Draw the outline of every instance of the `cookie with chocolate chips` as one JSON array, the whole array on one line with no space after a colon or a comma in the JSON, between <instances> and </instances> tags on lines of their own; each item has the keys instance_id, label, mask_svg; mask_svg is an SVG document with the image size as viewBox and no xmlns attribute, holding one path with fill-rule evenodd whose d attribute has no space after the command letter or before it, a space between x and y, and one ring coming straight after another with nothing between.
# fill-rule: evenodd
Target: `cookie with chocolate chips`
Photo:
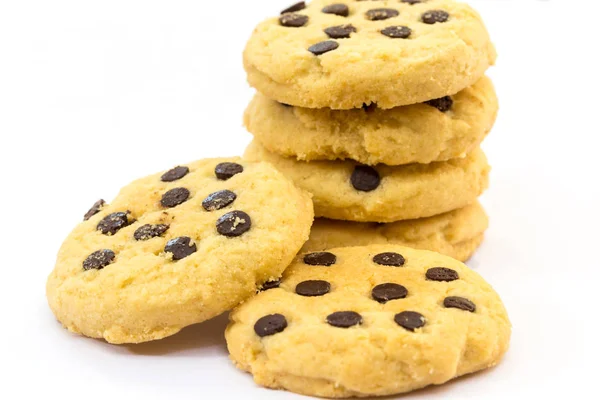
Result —
<instances>
[{"instance_id":1,"label":"cookie with chocolate chips","mask_svg":"<svg viewBox=\"0 0 600 400\"><path fill-rule=\"evenodd\" d=\"M330 265L314 265L305 260L318 259L323 255L300 254L284 273L277 287L262 292L233 311L225 334L232 361L241 369L252 373L257 383L273 389L284 389L306 395L329 398L385 396L408 392L431 385L439 385L455 378L491 367L500 362L508 347L511 334L511 325L500 297L483 278L460 262L440 254L393 245L374 245L362 247L335 248L327 250L336 261Z\"/></svg>"},{"instance_id":2,"label":"cookie with chocolate chips","mask_svg":"<svg viewBox=\"0 0 600 400\"><path fill-rule=\"evenodd\" d=\"M265 95L281 103L308 108L352 109L375 103L383 109L419 103L455 94L476 82L495 61L496 52L480 16L468 5L453 0L355 1L314 0L290 5L282 14L274 16L259 24L250 37L244 52L244 63L250 84Z\"/></svg>"},{"instance_id":3,"label":"cookie with chocolate chips","mask_svg":"<svg viewBox=\"0 0 600 400\"><path fill-rule=\"evenodd\" d=\"M494 125L499 108L494 86L489 78L483 77L473 85L454 95L432 100L423 103L383 110L375 106L368 109L361 108L350 110L313 109L300 107L286 107L258 92L247 108L244 117L246 127L265 148L274 153L304 161L350 159L372 166L377 164L400 165L415 163L427 164L461 157L473 150L483 141ZM339 28L335 33L351 35L350 28L344 34Z\"/></svg>"},{"instance_id":4,"label":"cookie with chocolate chips","mask_svg":"<svg viewBox=\"0 0 600 400\"><path fill-rule=\"evenodd\" d=\"M481 204L477 202L465 207L432 217L394 222L385 224L334 220L321 218L316 219L311 229L309 240L303 247L302 252L314 252L336 247L363 246L374 244L395 244L425 250L435 251L462 261L468 260L481 244L484 238L484 234L488 227L488 218ZM437 274L438 278L444 274Z\"/></svg>"},{"instance_id":5,"label":"cookie with chocolate chips","mask_svg":"<svg viewBox=\"0 0 600 400\"><path fill-rule=\"evenodd\" d=\"M85 215L85 221L75 227L60 249L54 270L47 281L47 295L50 307L60 322L70 331L94 338L102 338L112 343L136 343L159 339L174 334L186 326L204 321L232 308L261 289L273 285L307 239L313 218L312 203L308 194L298 189L276 169L265 163L252 163L235 158L203 160L180 166L136 181L125 187L110 204L99 200Z\"/></svg>"},{"instance_id":6,"label":"cookie with chocolate chips","mask_svg":"<svg viewBox=\"0 0 600 400\"><path fill-rule=\"evenodd\" d=\"M430 164L413 164L398 166L377 165L373 166L361 165L353 161L318 161L306 162L280 156L268 151L255 140L246 149L245 158L250 161L266 161L272 164L293 181L301 188L313 194L316 216L330 219L360 222L377 222L386 223L430 217L464 207L475 202L487 187L490 168L484 153L478 147L464 157Z\"/></svg>"}]
</instances>

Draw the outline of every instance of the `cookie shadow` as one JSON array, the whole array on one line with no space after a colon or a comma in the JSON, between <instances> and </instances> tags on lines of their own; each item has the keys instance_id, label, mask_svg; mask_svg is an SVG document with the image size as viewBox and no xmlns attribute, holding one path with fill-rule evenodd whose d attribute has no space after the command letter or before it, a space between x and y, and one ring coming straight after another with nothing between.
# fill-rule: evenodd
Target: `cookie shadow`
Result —
<instances>
[{"instance_id":1,"label":"cookie shadow","mask_svg":"<svg viewBox=\"0 0 600 400\"><path fill-rule=\"evenodd\" d=\"M133 345L125 345L124 348L131 353L142 356L151 356L172 355L178 353L188 353L192 355L202 352L208 352L228 354L224 335L225 329L228 323L228 312L205 322L187 327L178 333L174 335L161 340Z\"/></svg>"}]
</instances>

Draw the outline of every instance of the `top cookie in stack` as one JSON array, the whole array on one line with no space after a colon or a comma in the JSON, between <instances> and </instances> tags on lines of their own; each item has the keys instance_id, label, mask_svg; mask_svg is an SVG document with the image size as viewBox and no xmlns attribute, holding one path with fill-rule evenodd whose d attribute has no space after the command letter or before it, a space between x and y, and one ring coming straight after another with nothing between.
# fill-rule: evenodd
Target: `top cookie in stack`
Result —
<instances>
[{"instance_id":1,"label":"top cookie in stack","mask_svg":"<svg viewBox=\"0 0 600 400\"><path fill-rule=\"evenodd\" d=\"M496 60L496 53L485 27L477 13L467 5L449 0L396 0L380 1L316 0L308 4L300 2L284 10L279 17L269 19L259 25L251 37L244 54L244 61L250 84L268 97L282 103L307 108L353 109L372 104L384 109L418 103L454 94L476 83Z\"/></svg>"},{"instance_id":2,"label":"top cookie in stack","mask_svg":"<svg viewBox=\"0 0 600 400\"><path fill-rule=\"evenodd\" d=\"M467 5L449 0L394 0L380 1L316 0L310 3L300 2L285 9L279 16L268 19L255 29L244 52L244 62L250 84L259 91L245 113L245 125L256 138L244 155L250 160L269 161L302 188L312 193L316 216L335 220L410 225L414 233L431 226L425 219L435 217L454 226L479 226L478 230L464 229L469 235L450 235L441 228L434 234L442 237L446 254L462 259L468 258L479 244L487 227L487 218L476 200L488 186L489 164L479 145L492 128L499 110L493 84L483 74L495 62L496 52L480 16ZM344 224L318 220L315 228L324 227L337 246L340 242L330 230L333 225L342 235ZM459 216L473 213L459 212L468 207L479 208L477 221L461 221ZM367 237L381 237L377 227L366 223L362 229ZM408 235L394 236L392 242L407 245L417 241ZM328 243L319 240L306 248L316 251ZM437 250L429 239L423 242L426 250ZM359 244L346 241L342 245Z\"/></svg>"}]
</instances>

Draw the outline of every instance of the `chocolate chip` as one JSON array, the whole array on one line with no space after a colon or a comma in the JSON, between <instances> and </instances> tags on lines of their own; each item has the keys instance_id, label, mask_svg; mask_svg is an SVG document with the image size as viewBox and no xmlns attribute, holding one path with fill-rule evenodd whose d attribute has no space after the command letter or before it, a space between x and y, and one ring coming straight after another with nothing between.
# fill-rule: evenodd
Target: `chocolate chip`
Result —
<instances>
[{"instance_id":1,"label":"chocolate chip","mask_svg":"<svg viewBox=\"0 0 600 400\"><path fill-rule=\"evenodd\" d=\"M324 31L330 38L335 39L339 39L350 38L351 34L357 31L355 27L351 25L342 25L338 26L335 26L327 28Z\"/></svg>"},{"instance_id":2,"label":"chocolate chip","mask_svg":"<svg viewBox=\"0 0 600 400\"><path fill-rule=\"evenodd\" d=\"M391 18L396 17L400 14L397 10L388 8L377 8L379 9L375 9L369 10L366 14L367 18L372 21L385 20Z\"/></svg>"},{"instance_id":3,"label":"chocolate chip","mask_svg":"<svg viewBox=\"0 0 600 400\"><path fill-rule=\"evenodd\" d=\"M391 26L386 28L381 31L382 34L391 38L396 38L405 39L411 36L412 30L409 28L405 26Z\"/></svg>"},{"instance_id":4,"label":"chocolate chip","mask_svg":"<svg viewBox=\"0 0 600 400\"><path fill-rule=\"evenodd\" d=\"M228 162L224 162L217 165L215 169L215 174L219 180L227 180L238 174L243 173L244 169L242 165L235 163Z\"/></svg>"},{"instance_id":5,"label":"chocolate chip","mask_svg":"<svg viewBox=\"0 0 600 400\"><path fill-rule=\"evenodd\" d=\"M210 194L202 203L203 208L207 211L214 211L219 210L233 203L237 198L236 194L231 191L227 190L223 190Z\"/></svg>"},{"instance_id":6,"label":"chocolate chip","mask_svg":"<svg viewBox=\"0 0 600 400\"><path fill-rule=\"evenodd\" d=\"M137 229L134 233L134 239L138 241L146 241L161 236L169 229L169 225L160 224L154 225L146 224Z\"/></svg>"},{"instance_id":7,"label":"chocolate chip","mask_svg":"<svg viewBox=\"0 0 600 400\"><path fill-rule=\"evenodd\" d=\"M266 291L272 289L279 288L281 282L279 281L281 280L275 280L273 281L269 281L264 283L261 288L261 291Z\"/></svg>"},{"instance_id":8,"label":"chocolate chip","mask_svg":"<svg viewBox=\"0 0 600 400\"><path fill-rule=\"evenodd\" d=\"M286 318L280 314L271 314L261 318L255 323L254 328L255 333L261 338L283 332L288 326Z\"/></svg>"},{"instance_id":9,"label":"chocolate chip","mask_svg":"<svg viewBox=\"0 0 600 400\"><path fill-rule=\"evenodd\" d=\"M382 253L377 255L373 257L373 261L379 265L400 267L404 265L406 261L404 257L400 254L392 252Z\"/></svg>"},{"instance_id":10,"label":"chocolate chip","mask_svg":"<svg viewBox=\"0 0 600 400\"><path fill-rule=\"evenodd\" d=\"M403 286L398 284L392 283L386 283L375 286L372 290L372 298L380 303L385 303L392 300L403 299L408 295L408 290Z\"/></svg>"},{"instance_id":11,"label":"chocolate chip","mask_svg":"<svg viewBox=\"0 0 600 400\"><path fill-rule=\"evenodd\" d=\"M476 309L476 305L468 299L461 297L452 296L444 299L444 306L447 308L456 308L462 310L471 312L475 312Z\"/></svg>"},{"instance_id":12,"label":"chocolate chip","mask_svg":"<svg viewBox=\"0 0 600 400\"><path fill-rule=\"evenodd\" d=\"M347 5L343 4L334 4L327 6L322 9L322 12L328 14L332 14L344 17L347 17L349 14L349 9Z\"/></svg>"},{"instance_id":13,"label":"chocolate chip","mask_svg":"<svg viewBox=\"0 0 600 400\"><path fill-rule=\"evenodd\" d=\"M417 312L409 311L405 311L395 315L394 320L398 325L410 331L414 332L416 329L421 328L426 324L426 320L424 316Z\"/></svg>"},{"instance_id":14,"label":"chocolate chip","mask_svg":"<svg viewBox=\"0 0 600 400\"><path fill-rule=\"evenodd\" d=\"M380 174L374 168L367 166L356 166L351 176L351 181L352 185L355 189L360 191L369 192L377 189L381 182Z\"/></svg>"},{"instance_id":15,"label":"chocolate chip","mask_svg":"<svg viewBox=\"0 0 600 400\"><path fill-rule=\"evenodd\" d=\"M363 103L362 109L366 112L369 113L375 111L377 108L377 104L375 103L371 103L369 104Z\"/></svg>"},{"instance_id":16,"label":"chocolate chip","mask_svg":"<svg viewBox=\"0 0 600 400\"><path fill-rule=\"evenodd\" d=\"M322 296L330 292L331 286L329 282L321 280L309 280L299 283L296 287L296 293L302 296L311 297L315 297Z\"/></svg>"},{"instance_id":17,"label":"chocolate chip","mask_svg":"<svg viewBox=\"0 0 600 400\"><path fill-rule=\"evenodd\" d=\"M337 42L330 40L326 41L320 42L314 45L310 46L308 50L315 55L319 56L326 53L336 49L340 46Z\"/></svg>"},{"instance_id":18,"label":"chocolate chip","mask_svg":"<svg viewBox=\"0 0 600 400\"><path fill-rule=\"evenodd\" d=\"M161 176L161 181L166 182L171 182L176 181L186 176L189 172L189 168L185 166L178 166L168 171Z\"/></svg>"},{"instance_id":19,"label":"chocolate chip","mask_svg":"<svg viewBox=\"0 0 600 400\"><path fill-rule=\"evenodd\" d=\"M304 15L292 13L283 14L279 19L280 24L285 27L296 27L294 28L302 27L308 23L309 17Z\"/></svg>"},{"instance_id":20,"label":"chocolate chip","mask_svg":"<svg viewBox=\"0 0 600 400\"><path fill-rule=\"evenodd\" d=\"M88 221L89 219L95 215L100 212L101 208L106 204L104 200L103 201L102 199L93 204L93 205L86 213L84 216L84 221Z\"/></svg>"},{"instance_id":21,"label":"chocolate chip","mask_svg":"<svg viewBox=\"0 0 600 400\"><path fill-rule=\"evenodd\" d=\"M336 263L337 258L334 254L327 252L314 252L316 253L311 253L304 256L303 260L305 264L315 266L330 266Z\"/></svg>"},{"instance_id":22,"label":"chocolate chip","mask_svg":"<svg viewBox=\"0 0 600 400\"><path fill-rule=\"evenodd\" d=\"M103 249L105 250L100 250L93 253L83 262L83 266L84 270L88 270L95 269L100 270L112 263L116 257L115 253L111 250Z\"/></svg>"},{"instance_id":23,"label":"chocolate chip","mask_svg":"<svg viewBox=\"0 0 600 400\"><path fill-rule=\"evenodd\" d=\"M115 234L120 230L130 225L131 223L128 218L129 212L116 212L109 215L104 218L98 223L97 228L103 234L111 236Z\"/></svg>"},{"instance_id":24,"label":"chocolate chip","mask_svg":"<svg viewBox=\"0 0 600 400\"><path fill-rule=\"evenodd\" d=\"M402 3L406 3L412 5L422 3L422 0L401 0Z\"/></svg>"},{"instance_id":25,"label":"chocolate chip","mask_svg":"<svg viewBox=\"0 0 600 400\"><path fill-rule=\"evenodd\" d=\"M180 237L172 239L168 242L164 249L165 253L172 253L172 259L176 261L183 259L191 255L197 251L197 247L195 243L193 243L190 237Z\"/></svg>"},{"instance_id":26,"label":"chocolate chip","mask_svg":"<svg viewBox=\"0 0 600 400\"><path fill-rule=\"evenodd\" d=\"M177 206L185 202L189 199L190 193L188 189L184 188L176 188L171 190L170 190L163 195L161 200L161 204L163 207L172 208Z\"/></svg>"},{"instance_id":27,"label":"chocolate chip","mask_svg":"<svg viewBox=\"0 0 600 400\"><path fill-rule=\"evenodd\" d=\"M306 7L305 1L302 1L295 4L294 4L287 8L282 11L281 10L281 14L291 13L305 9Z\"/></svg>"},{"instance_id":28,"label":"chocolate chip","mask_svg":"<svg viewBox=\"0 0 600 400\"><path fill-rule=\"evenodd\" d=\"M450 96L446 96L441 98L428 101L426 101L426 105L427 104L438 109L438 110L442 112L446 112L450 110L453 104L453 100Z\"/></svg>"},{"instance_id":29,"label":"chocolate chip","mask_svg":"<svg viewBox=\"0 0 600 400\"><path fill-rule=\"evenodd\" d=\"M449 15L446 11L440 10L431 10L422 14L421 21L427 24L429 24L442 23L448 21L449 17Z\"/></svg>"},{"instance_id":30,"label":"chocolate chip","mask_svg":"<svg viewBox=\"0 0 600 400\"><path fill-rule=\"evenodd\" d=\"M426 273L426 277L428 280L442 282L449 282L454 281L459 279L458 273L454 270L448 268L438 267L429 269Z\"/></svg>"},{"instance_id":31,"label":"chocolate chip","mask_svg":"<svg viewBox=\"0 0 600 400\"><path fill-rule=\"evenodd\" d=\"M335 327L344 328L348 328L357 325L362 324L362 316L356 312L350 311L343 311L341 312L336 312L329 315L326 320L328 324Z\"/></svg>"},{"instance_id":32,"label":"chocolate chip","mask_svg":"<svg viewBox=\"0 0 600 400\"><path fill-rule=\"evenodd\" d=\"M231 237L236 237L240 236L246 232L251 229L251 220L250 216L246 213L242 211L233 211L226 214L219 218L216 225L218 233L224 236Z\"/></svg>"}]
</instances>

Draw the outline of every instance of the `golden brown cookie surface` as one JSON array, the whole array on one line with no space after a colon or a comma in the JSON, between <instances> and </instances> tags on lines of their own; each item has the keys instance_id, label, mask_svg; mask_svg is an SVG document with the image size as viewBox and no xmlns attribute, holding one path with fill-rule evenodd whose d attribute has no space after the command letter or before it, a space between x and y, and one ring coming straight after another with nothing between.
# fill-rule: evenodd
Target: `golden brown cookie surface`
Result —
<instances>
[{"instance_id":1,"label":"golden brown cookie surface","mask_svg":"<svg viewBox=\"0 0 600 400\"><path fill-rule=\"evenodd\" d=\"M475 83L495 61L496 53L479 15L468 5L450 0L430 0L411 4L399 0L377 1L315 0L276 17L269 18L255 29L244 52L244 62L250 84L269 97L283 103L310 108L352 109L373 103L384 109L431 100L454 94ZM340 8L336 12L330 11L333 4Z\"/></svg>"},{"instance_id":2,"label":"golden brown cookie surface","mask_svg":"<svg viewBox=\"0 0 600 400\"><path fill-rule=\"evenodd\" d=\"M496 365L507 350L511 329L507 314L500 298L480 276L458 261L435 253L391 245L331 249L327 252L300 255L284 274L278 287L264 291L234 310L226 335L231 357L238 367L252 373L257 383L276 389L285 389L308 395L327 397L362 397L388 395L406 392L434 384L441 384L456 377Z\"/></svg>"},{"instance_id":3,"label":"golden brown cookie surface","mask_svg":"<svg viewBox=\"0 0 600 400\"><path fill-rule=\"evenodd\" d=\"M75 228L61 247L54 270L48 279L47 288L48 301L57 318L71 331L115 343L134 343L158 339L174 334L184 327L208 319L228 310L255 293L257 287L273 277L278 277L306 240L313 217L312 206L309 196L299 190L271 166L263 163L250 163L236 158L202 160L136 181L125 187L112 203L97 202L85 216L86 220Z\"/></svg>"}]
</instances>

